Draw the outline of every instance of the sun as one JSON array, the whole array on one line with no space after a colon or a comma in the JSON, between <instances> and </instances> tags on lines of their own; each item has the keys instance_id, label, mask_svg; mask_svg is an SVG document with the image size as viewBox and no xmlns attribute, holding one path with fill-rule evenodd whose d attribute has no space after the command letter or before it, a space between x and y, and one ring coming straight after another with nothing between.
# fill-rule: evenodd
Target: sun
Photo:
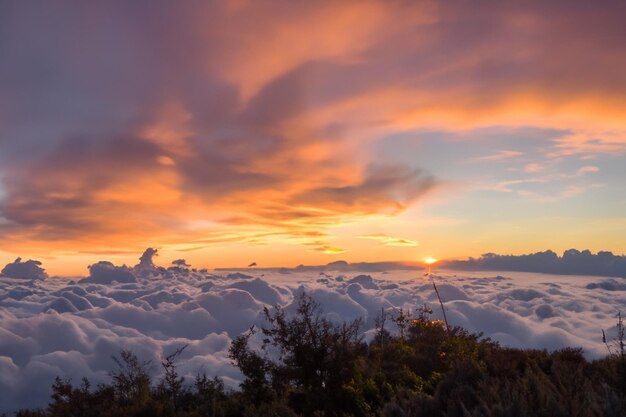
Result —
<instances>
[{"instance_id":1,"label":"sun","mask_svg":"<svg viewBox=\"0 0 626 417\"><path fill-rule=\"evenodd\" d=\"M424 260L424 261L426 264L431 265L437 262L438 260L434 258L430 257L429 257Z\"/></svg>"}]
</instances>

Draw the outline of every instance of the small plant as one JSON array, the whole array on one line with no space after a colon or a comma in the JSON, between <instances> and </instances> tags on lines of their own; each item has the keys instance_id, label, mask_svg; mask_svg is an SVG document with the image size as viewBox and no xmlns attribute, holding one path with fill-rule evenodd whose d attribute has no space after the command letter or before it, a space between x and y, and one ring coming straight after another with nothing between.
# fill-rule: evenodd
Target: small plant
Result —
<instances>
[{"instance_id":1,"label":"small plant","mask_svg":"<svg viewBox=\"0 0 626 417\"><path fill-rule=\"evenodd\" d=\"M406 310L406 311L401 308L392 318L392 320L396 325L399 331L400 340L404 340L406 331L412 320L412 316L410 310Z\"/></svg>"},{"instance_id":2,"label":"small plant","mask_svg":"<svg viewBox=\"0 0 626 417\"><path fill-rule=\"evenodd\" d=\"M602 341L606 346L610 356L618 357L622 360L626 359L625 332L625 328L623 318L620 311L617 316L618 321L616 325L617 331L617 336L612 340L608 342L604 329L602 329Z\"/></svg>"},{"instance_id":3,"label":"small plant","mask_svg":"<svg viewBox=\"0 0 626 417\"><path fill-rule=\"evenodd\" d=\"M162 365L164 371L164 375L159 387L159 388L166 396L170 398L172 408L176 414L178 400L184 390L184 378L178 374L176 367L176 360L188 346L187 344L178 348L171 354L163 358L161 365Z\"/></svg>"},{"instance_id":4,"label":"small plant","mask_svg":"<svg viewBox=\"0 0 626 417\"><path fill-rule=\"evenodd\" d=\"M113 388L117 397L122 402L128 403L143 404L149 400L151 380L147 370L151 366L151 361L141 362L133 352L123 349L120 353L120 359L114 356L113 359L119 369L110 373L113 381Z\"/></svg>"}]
</instances>

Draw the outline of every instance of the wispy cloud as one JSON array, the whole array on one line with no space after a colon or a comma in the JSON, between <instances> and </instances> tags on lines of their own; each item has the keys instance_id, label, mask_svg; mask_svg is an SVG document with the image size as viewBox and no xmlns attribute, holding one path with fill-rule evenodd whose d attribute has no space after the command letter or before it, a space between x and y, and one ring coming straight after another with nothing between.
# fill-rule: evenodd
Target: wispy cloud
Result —
<instances>
[{"instance_id":1,"label":"wispy cloud","mask_svg":"<svg viewBox=\"0 0 626 417\"><path fill-rule=\"evenodd\" d=\"M488 161L499 161L506 160L524 155L524 153L519 151L509 150L500 150L493 154L488 155L472 159L473 162Z\"/></svg>"},{"instance_id":2,"label":"wispy cloud","mask_svg":"<svg viewBox=\"0 0 626 417\"><path fill-rule=\"evenodd\" d=\"M587 165L582 167L577 170L577 174L582 175L588 174L591 173L596 173L600 171L600 169L596 166Z\"/></svg>"},{"instance_id":3,"label":"wispy cloud","mask_svg":"<svg viewBox=\"0 0 626 417\"><path fill-rule=\"evenodd\" d=\"M600 129L581 129L563 137L557 139L555 145L555 149L550 155L554 157L578 155L583 159L595 158L598 155L607 154L611 155L620 154L626 154L626 128L607 131Z\"/></svg>"},{"instance_id":4,"label":"wispy cloud","mask_svg":"<svg viewBox=\"0 0 626 417\"><path fill-rule=\"evenodd\" d=\"M516 191L514 186L517 186L527 184L538 184L551 182L549 177L537 177L535 178L519 179L513 180L501 181L495 184L484 187L486 189L494 191L510 193Z\"/></svg>"},{"instance_id":5,"label":"wispy cloud","mask_svg":"<svg viewBox=\"0 0 626 417\"><path fill-rule=\"evenodd\" d=\"M389 246L417 246L418 242L413 240L398 238L389 236L385 234L379 233L369 234L357 236L358 238L363 239L368 239L380 241L383 244Z\"/></svg>"},{"instance_id":6,"label":"wispy cloud","mask_svg":"<svg viewBox=\"0 0 626 417\"><path fill-rule=\"evenodd\" d=\"M526 178L499 181L494 184L484 184L478 188L481 189L505 193L512 193L535 201L546 202L553 202L583 194L591 190L601 188L606 185L598 182L590 182L586 177L590 174L598 173L600 170L597 166L587 165L578 168L575 172L563 173L556 172L544 173L545 169L542 165L537 167L533 166L529 168L527 164L524 171L530 174L544 174L542 175L536 175ZM542 189L537 188L542 185Z\"/></svg>"},{"instance_id":7,"label":"wispy cloud","mask_svg":"<svg viewBox=\"0 0 626 417\"><path fill-rule=\"evenodd\" d=\"M333 246L327 242L321 241L315 241L304 243L304 245L311 247L313 251L321 252L327 254L338 254L346 252L346 250L339 247Z\"/></svg>"},{"instance_id":8,"label":"wispy cloud","mask_svg":"<svg viewBox=\"0 0 626 417\"><path fill-rule=\"evenodd\" d=\"M524 171L528 173L537 173L541 172L545 170L545 168L543 165L536 163L529 163L524 167Z\"/></svg>"}]
</instances>

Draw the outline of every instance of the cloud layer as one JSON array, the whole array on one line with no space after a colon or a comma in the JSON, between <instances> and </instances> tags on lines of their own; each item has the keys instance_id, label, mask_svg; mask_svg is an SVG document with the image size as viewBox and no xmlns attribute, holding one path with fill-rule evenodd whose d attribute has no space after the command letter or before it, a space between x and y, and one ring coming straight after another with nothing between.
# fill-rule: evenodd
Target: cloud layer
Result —
<instances>
[{"instance_id":1,"label":"cloud layer","mask_svg":"<svg viewBox=\"0 0 626 417\"><path fill-rule=\"evenodd\" d=\"M32 279L0 278L0 403L5 410L45 405L50 393L50 384L56 376L71 378L89 377L93 382L105 381L112 366L111 356L123 349L132 349L143 359L159 363L159 359L185 344L189 345L181 357L180 371L190 377L200 371L223 377L229 386L235 387L241 376L228 360L227 351L230 340L254 324L261 325L263 307L278 304L293 312L294 295L307 290L321 305L326 315L339 321L363 317L365 338L371 337L376 315L383 309L407 308L414 309L427 302L441 318L441 311L431 284L421 270L380 270L379 265L357 264L352 267L342 262L317 269L313 267L277 270L215 271L197 270L180 261L165 269L152 264L153 251L148 251L136 267L116 266L106 261L91 265L89 277L79 281L66 278ZM582 346L589 357L598 357L607 353L600 340L603 327L612 338L616 312L626 307L626 285L620 280L516 273L494 276L468 272L434 272L450 321L510 346L553 349L569 346Z\"/></svg>"},{"instance_id":2,"label":"cloud layer","mask_svg":"<svg viewBox=\"0 0 626 417\"><path fill-rule=\"evenodd\" d=\"M569 249L560 256L550 250L527 255L499 255L492 253L484 254L479 258L472 258L465 260L447 261L443 263L445 268L464 270L497 270L549 273L554 274L592 275L622 277L626 278L626 257L615 255L608 251L600 251L596 255L587 250L580 251L575 249Z\"/></svg>"}]
</instances>

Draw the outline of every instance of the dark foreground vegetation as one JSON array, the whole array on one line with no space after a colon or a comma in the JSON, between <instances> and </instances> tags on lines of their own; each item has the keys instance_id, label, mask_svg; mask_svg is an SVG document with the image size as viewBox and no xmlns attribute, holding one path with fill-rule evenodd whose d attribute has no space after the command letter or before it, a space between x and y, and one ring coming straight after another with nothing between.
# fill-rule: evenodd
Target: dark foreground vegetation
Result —
<instances>
[{"instance_id":1,"label":"dark foreground vegetation","mask_svg":"<svg viewBox=\"0 0 626 417\"><path fill-rule=\"evenodd\" d=\"M360 320L338 325L323 318L315 302L306 294L299 298L297 314L289 317L280 307L265 311L267 327L235 338L230 348L230 357L245 377L238 391L226 390L221 379L198 375L191 384L178 375L175 362L184 347L162 360L162 374L158 380L151 380L147 363L142 363L132 352L124 351L115 360L117 369L111 373L112 383L92 387L86 379L76 387L69 381L58 379L54 382L51 402L45 410L21 410L17 417L69 417L168 416L179 417L214 416L480 416L626 416L626 361L623 344L615 343L606 359L588 362L579 349L565 349L553 352L504 348L489 340L439 321L432 321L428 307L419 308L413 316L405 311L380 315L375 338L367 345L360 336ZM617 325L623 339L622 320Z\"/></svg>"}]
</instances>

